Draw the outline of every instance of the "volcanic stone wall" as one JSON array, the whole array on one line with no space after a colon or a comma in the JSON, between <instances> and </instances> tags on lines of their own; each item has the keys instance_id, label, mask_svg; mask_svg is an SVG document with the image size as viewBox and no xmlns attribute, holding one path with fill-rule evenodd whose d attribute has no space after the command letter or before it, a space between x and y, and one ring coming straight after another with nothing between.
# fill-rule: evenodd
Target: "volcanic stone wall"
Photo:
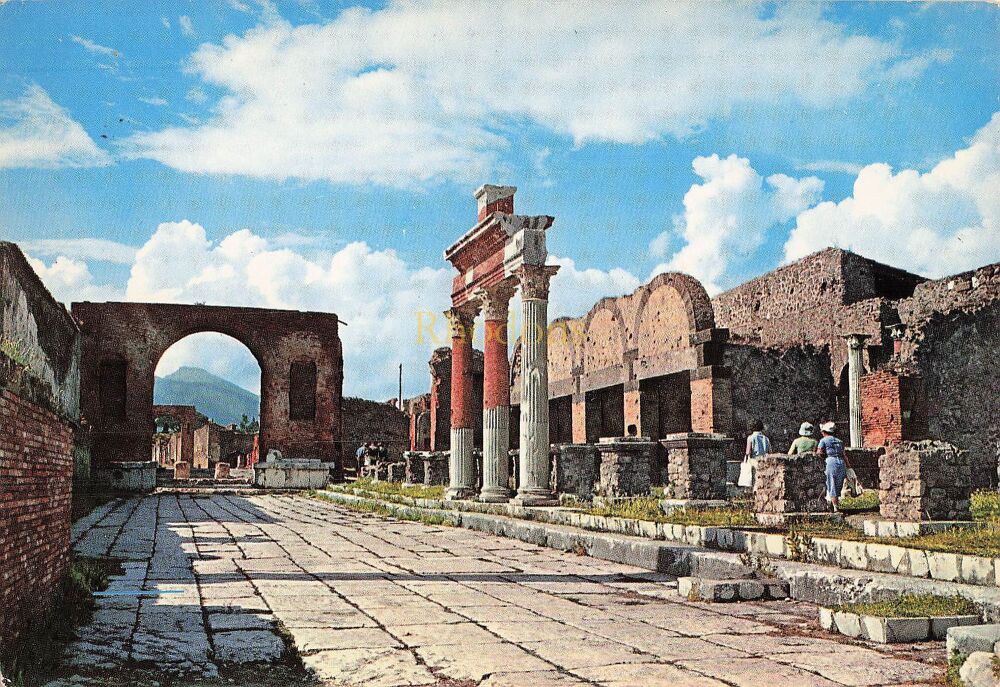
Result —
<instances>
[{"instance_id":1,"label":"volcanic stone wall","mask_svg":"<svg viewBox=\"0 0 1000 687\"><path fill-rule=\"evenodd\" d=\"M342 454L345 466L354 466L356 450L365 443L371 441L382 441L388 449L391 461L403 461L403 452L409 450L409 422L406 414L388 403L349 397L342 400L343 435Z\"/></svg>"},{"instance_id":2,"label":"volcanic stone wall","mask_svg":"<svg viewBox=\"0 0 1000 687\"><path fill-rule=\"evenodd\" d=\"M928 440L919 442L903 442L879 458L880 486L880 515L891 520L917 521L922 520L957 520L969 518L971 479L969 454L948 443Z\"/></svg>"}]
</instances>

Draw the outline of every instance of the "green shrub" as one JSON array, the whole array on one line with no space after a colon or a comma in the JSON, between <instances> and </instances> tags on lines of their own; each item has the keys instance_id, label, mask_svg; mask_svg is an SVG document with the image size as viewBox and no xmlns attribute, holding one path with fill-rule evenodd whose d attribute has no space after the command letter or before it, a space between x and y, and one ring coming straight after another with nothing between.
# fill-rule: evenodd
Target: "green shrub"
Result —
<instances>
[{"instance_id":1,"label":"green shrub","mask_svg":"<svg viewBox=\"0 0 1000 687\"><path fill-rule=\"evenodd\" d=\"M846 604L837 607L833 610L866 615L885 617L932 617L962 615L978 615L975 603L959 595L943 596L928 594L904 594L896 599L877 602Z\"/></svg>"},{"instance_id":2,"label":"green shrub","mask_svg":"<svg viewBox=\"0 0 1000 687\"><path fill-rule=\"evenodd\" d=\"M398 496L417 499L439 500L444 498L446 490L445 486L403 485L399 483L383 481L374 481L363 477L352 484L345 484L334 488L334 490L349 493L365 492L371 494L389 497Z\"/></svg>"},{"instance_id":3,"label":"green shrub","mask_svg":"<svg viewBox=\"0 0 1000 687\"><path fill-rule=\"evenodd\" d=\"M1000 523L1000 492L982 490L974 492L971 496L971 502L970 507L972 516L974 520L995 523Z\"/></svg>"}]
</instances>

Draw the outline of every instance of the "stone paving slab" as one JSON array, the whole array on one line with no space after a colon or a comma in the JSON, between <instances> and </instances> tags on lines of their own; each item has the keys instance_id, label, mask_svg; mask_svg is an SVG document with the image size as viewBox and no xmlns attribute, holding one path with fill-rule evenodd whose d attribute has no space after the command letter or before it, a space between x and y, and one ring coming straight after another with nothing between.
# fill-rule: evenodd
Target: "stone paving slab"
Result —
<instances>
[{"instance_id":1,"label":"stone paving slab","mask_svg":"<svg viewBox=\"0 0 1000 687\"><path fill-rule=\"evenodd\" d=\"M677 597L675 579L665 574L461 529L399 521L372 514L351 511L326 502L290 495L160 495L118 500L85 519L73 531L80 553L128 558L126 572L113 582L118 589L180 591L137 602L133 597L100 598L97 613L69 649L65 665L88 675L147 660L165 675L184 674L212 678L222 665L272 663L286 650L277 626L282 625L316 684L385 687L451 684L491 686L635 685L868 687L930 682L943 676L942 652L904 654L825 634L818 628L816 608L799 602L695 604Z\"/></svg>"}]
</instances>

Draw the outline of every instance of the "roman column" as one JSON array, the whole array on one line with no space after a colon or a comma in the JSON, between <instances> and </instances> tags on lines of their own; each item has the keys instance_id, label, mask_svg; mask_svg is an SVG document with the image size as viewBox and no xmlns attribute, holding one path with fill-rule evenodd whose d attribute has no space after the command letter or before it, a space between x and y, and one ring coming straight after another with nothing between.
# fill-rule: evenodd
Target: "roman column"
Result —
<instances>
[{"instance_id":1,"label":"roman column","mask_svg":"<svg viewBox=\"0 0 1000 687\"><path fill-rule=\"evenodd\" d=\"M558 266L526 265L518 269L517 274L520 280L523 311L522 323L520 433L519 486L516 501L523 505L557 505L558 501L550 486L547 350L548 321L547 312L549 281L558 270Z\"/></svg>"},{"instance_id":2,"label":"roman column","mask_svg":"<svg viewBox=\"0 0 1000 687\"><path fill-rule=\"evenodd\" d=\"M862 448L863 442L860 383L864 368L862 355L864 342L870 336L862 334L850 334L845 337L848 347L849 414L850 440L850 448Z\"/></svg>"},{"instance_id":3,"label":"roman column","mask_svg":"<svg viewBox=\"0 0 1000 687\"><path fill-rule=\"evenodd\" d=\"M472 452L473 448L472 406L473 400L473 351L472 340L476 309L468 306L460 308L453 308L445 314L449 317L452 337L451 382L451 420L448 500L471 498L475 492L475 464Z\"/></svg>"},{"instance_id":4,"label":"roman column","mask_svg":"<svg viewBox=\"0 0 1000 687\"><path fill-rule=\"evenodd\" d=\"M482 304L485 322L484 329L483 463L483 480L479 500L486 502L505 502L509 500L509 454L510 372L507 335L509 302L517 285L511 281L505 281L486 290L479 290L476 294Z\"/></svg>"}]
</instances>

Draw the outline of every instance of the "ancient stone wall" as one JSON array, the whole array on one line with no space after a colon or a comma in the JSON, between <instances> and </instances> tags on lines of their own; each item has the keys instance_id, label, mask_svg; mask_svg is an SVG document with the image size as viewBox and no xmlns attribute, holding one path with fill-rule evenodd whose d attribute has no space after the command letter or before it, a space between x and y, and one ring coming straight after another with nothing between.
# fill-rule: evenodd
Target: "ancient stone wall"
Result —
<instances>
[{"instance_id":1,"label":"ancient stone wall","mask_svg":"<svg viewBox=\"0 0 1000 687\"><path fill-rule=\"evenodd\" d=\"M836 380L847 361L847 347L842 337L850 333L868 334L870 346L892 345L883 326L895 320L893 301L909 296L924 279L840 249L828 248L761 276L715 297L712 301L718 326L728 328L732 342L771 347L786 347L810 344L817 349L827 347L830 352L831 373Z\"/></svg>"},{"instance_id":2,"label":"ancient stone wall","mask_svg":"<svg viewBox=\"0 0 1000 687\"><path fill-rule=\"evenodd\" d=\"M826 510L825 493L825 458L814 454L791 456L783 454L769 454L758 459L753 496L755 513L770 514L821 512Z\"/></svg>"},{"instance_id":3,"label":"ancient stone wall","mask_svg":"<svg viewBox=\"0 0 1000 687\"><path fill-rule=\"evenodd\" d=\"M35 273L18 247L12 243L0 241L0 348L25 365L31 373L51 388L61 413L74 420L79 420L80 362L80 341L79 330L64 306L54 300Z\"/></svg>"},{"instance_id":4,"label":"ancient stone wall","mask_svg":"<svg viewBox=\"0 0 1000 687\"><path fill-rule=\"evenodd\" d=\"M390 461L403 461L403 453L409 449L409 425L407 415L394 406L387 403L349 397L343 400L342 410L343 416L343 446L342 453L345 465L354 466L356 450L366 442L382 441L389 450Z\"/></svg>"},{"instance_id":5,"label":"ancient stone wall","mask_svg":"<svg viewBox=\"0 0 1000 687\"><path fill-rule=\"evenodd\" d=\"M835 389L831 374L828 348L816 349L810 346L797 346L786 348L764 348L742 344L731 344L726 347L723 364L731 371L731 385L733 397L733 423L735 436L744 437L749 433L753 419L762 420L775 452L785 452L796 437L802 422L809 421L817 427L821 422L833 419L835 410ZM736 447L740 451L744 450L741 445Z\"/></svg>"},{"instance_id":6,"label":"ancient stone wall","mask_svg":"<svg viewBox=\"0 0 1000 687\"><path fill-rule=\"evenodd\" d=\"M907 521L968 519L972 477L969 453L945 442L929 440L917 442L901 442L879 458L880 487L880 515L885 519Z\"/></svg>"}]
</instances>

